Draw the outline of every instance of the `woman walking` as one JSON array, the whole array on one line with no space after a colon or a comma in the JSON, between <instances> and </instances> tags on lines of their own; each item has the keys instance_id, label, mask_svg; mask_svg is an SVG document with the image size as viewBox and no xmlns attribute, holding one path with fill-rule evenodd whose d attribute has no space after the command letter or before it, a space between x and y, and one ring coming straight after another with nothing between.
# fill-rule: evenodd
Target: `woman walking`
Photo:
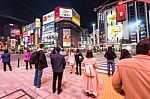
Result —
<instances>
[{"instance_id":1,"label":"woman walking","mask_svg":"<svg viewBox=\"0 0 150 99\"><path fill-rule=\"evenodd\" d=\"M12 71L12 68L10 62L11 61L10 57L11 57L10 53L8 53L8 49L5 49L4 52L1 57L2 59L3 65L4 67L3 68L5 73L6 69L6 63L9 67L9 70Z\"/></svg>"},{"instance_id":2,"label":"woman walking","mask_svg":"<svg viewBox=\"0 0 150 99\"><path fill-rule=\"evenodd\" d=\"M98 68L97 63L97 62L95 58L93 58L93 54L91 50L89 50L88 52L87 50L86 57L83 61L84 70L83 77L83 83L84 81L83 86L84 90L86 95L88 96L92 96L90 97L95 98L98 94L98 77L96 71L97 66Z\"/></svg>"},{"instance_id":3,"label":"woman walking","mask_svg":"<svg viewBox=\"0 0 150 99\"><path fill-rule=\"evenodd\" d=\"M84 58L82 54L79 49L77 49L75 55L76 67L76 73L78 76L78 72L81 76L81 70L82 72L81 67L81 62L82 62ZM78 66L79 68L79 73L78 70Z\"/></svg>"},{"instance_id":4,"label":"woman walking","mask_svg":"<svg viewBox=\"0 0 150 99\"><path fill-rule=\"evenodd\" d=\"M28 69L28 65L29 63L31 70L32 68L32 67L30 63L30 59L31 55L30 50L26 50L28 51L25 53L24 61L26 62L26 69Z\"/></svg>"},{"instance_id":5,"label":"woman walking","mask_svg":"<svg viewBox=\"0 0 150 99\"><path fill-rule=\"evenodd\" d=\"M75 61L75 57L73 51L73 49L70 49L70 52L68 58L68 63L70 67L70 73L74 73L74 69Z\"/></svg>"}]
</instances>

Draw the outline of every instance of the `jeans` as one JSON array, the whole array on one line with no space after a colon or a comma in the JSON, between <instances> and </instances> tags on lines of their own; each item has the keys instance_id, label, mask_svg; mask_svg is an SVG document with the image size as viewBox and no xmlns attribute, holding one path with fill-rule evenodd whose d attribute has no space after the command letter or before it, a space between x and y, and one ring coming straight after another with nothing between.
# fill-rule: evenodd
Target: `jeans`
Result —
<instances>
[{"instance_id":1,"label":"jeans","mask_svg":"<svg viewBox=\"0 0 150 99\"><path fill-rule=\"evenodd\" d=\"M114 74L115 68L115 64L114 60L107 60L107 65L108 75L110 75L110 64L112 67L112 76Z\"/></svg>"},{"instance_id":2,"label":"jeans","mask_svg":"<svg viewBox=\"0 0 150 99\"><path fill-rule=\"evenodd\" d=\"M12 71L12 69L10 63L11 62L5 62L3 63L4 67L4 71L6 71L6 63L9 67L9 70Z\"/></svg>"},{"instance_id":3,"label":"jeans","mask_svg":"<svg viewBox=\"0 0 150 99\"><path fill-rule=\"evenodd\" d=\"M62 81L63 72L59 73L57 72L53 72L53 91L57 90L56 89L56 81L58 76L58 91L62 90L61 89L61 85Z\"/></svg>"},{"instance_id":4,"label":"jeans","mask_svg":"<svg viewBox=\"0 0 150 99\"><path fill-rule=\"evenodd\" d=\"M78 76L78 65L79 67L79 72L81 76L81 62L76 62L76 73Z\"/></svg>"},{"instance_id":5,"label":"jeans","mask_svg":"<svg viewBox=\"0 0 150 99\"><path fill-rule=\"evenodd\" d=\"M35 73L34 82L34 86L37 86L35 87L40 88L41 86L41 79L43 71L44 70L40 70L36 69Z\"/></svg>"}]
</instances>

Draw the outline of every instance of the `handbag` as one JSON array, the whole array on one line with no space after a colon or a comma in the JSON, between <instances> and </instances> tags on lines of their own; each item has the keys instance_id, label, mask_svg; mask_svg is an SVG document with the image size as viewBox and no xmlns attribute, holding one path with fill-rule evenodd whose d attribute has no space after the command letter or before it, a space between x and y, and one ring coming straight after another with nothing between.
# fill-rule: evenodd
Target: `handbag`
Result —
<instances>
[{"instance_id":1,"label":"handbag","mask_svg":"<svg viewBox=\"0 0 150 99\"><path fill-rule=\"evenodd\" d=\"M26 59L24 57L24 62L26 62Z\"/></svg>"}]
</instances>

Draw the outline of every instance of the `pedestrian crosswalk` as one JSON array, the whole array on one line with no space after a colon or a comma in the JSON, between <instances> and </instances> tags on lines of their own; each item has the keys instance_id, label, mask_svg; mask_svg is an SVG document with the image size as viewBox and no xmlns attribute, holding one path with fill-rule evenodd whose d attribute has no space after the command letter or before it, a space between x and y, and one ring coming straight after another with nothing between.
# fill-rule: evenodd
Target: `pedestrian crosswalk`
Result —
<instances>
[{"instance_id":1,"label":"pedestrian crosswalk","mask_svg":"<svg viewBox=\"0 0 150 99\"><path fill-rule=\"evenodd\" d=\"M94 57L96 58L98 67L96 70L98 73L107 74L108 73L107 70L107 59L103 57L98 56ZM115 66L116 68L116 64L118 60L119 59L115 59ZM70 66L68 64L66 67L70 68ZM110 68L110 72L112 72L112 68ZM82 69L84 68L83 66Z\"/></svg>"},{"instance_id":2,"label":"pedestrian crosswalk","mask_svg":"<svg viewBox=\"0 0 150 99\"><path fill-rule=\"evenodd\" d=\"M98 73L107 74L108 73L107 70L107 59L103 57L97 57L97 59L96 57L98 66L97 71ZM116 68L116 64L118 60L119 59L115 59L115 66ZM111 73L112 72L112 68L110 68Z\"/></svg>"}]
</instances>

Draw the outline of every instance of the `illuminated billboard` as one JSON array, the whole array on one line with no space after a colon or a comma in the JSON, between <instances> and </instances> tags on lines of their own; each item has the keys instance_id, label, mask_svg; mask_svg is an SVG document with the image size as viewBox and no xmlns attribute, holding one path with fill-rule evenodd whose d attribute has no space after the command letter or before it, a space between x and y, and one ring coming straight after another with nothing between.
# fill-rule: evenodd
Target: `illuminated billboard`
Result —
<instances>
[{"instance_id":1,"label":"illuminated billboard","mask_svg":"<svg viewBox=\"0 0 150 99\"><path fill-rule=\"evenodd\" d=\"M54 22L55 18L55 12L53 11L43 16L43 25L48 24L46 23Z\"/></svg>"},{"instance_id":2,"label":"illuminated billboard","mask_svg":"<svg viewBox=\"0 0 150 99\"><path fill-rule=\"evenodd\" d=\"M18 29L13 29L11 32L11 34L18 35L19 37L20 33L20 30Z\"/></svg>"},{"instance_id":3,"label":"illuminated billboard","mask_svg":"<svg viewBox=\"0 0 150 99\"><path fill-rule=\"evenodd\" d=\"M63 7L56 7L55 10L55 21L56 21L62 18L70 18L68 19L72 18L73 14L72 16L72 9Z\"/></svg>"},{"instance_id":4,"label":"illuminated billboard","mask_svg":"<svg viewBox=\"0 0 150 99\"><path fill-rule=\"evenodd\" d=\"M117 22L116 19L116 9L112 9L114 10L108 10L107 19L108 29L107 27L108 31L107 33L109 34L107 34L108 42L113 42L111 43L116 42L117 42L117 40L122 38L123 32L123 26L121 22Z\"/></svg>"},{"instance_id":5,"label":"illuminated billboard","mask_svg":"<svg viewBox=\"0 0 150 99\"><path fill-rule=\"evenodd\" d=\"M124 5L120 5L116 7L116 19L118 22L123 21L127 20L126 19L126 6Z\"/></svg>"},{"instance_id":6,"label":"illuminated billboard","mask_svg":"<svg viewBox=\"0 0 150 99\"><path fill-rule=\"evenodd\" d=\"M80 26L80 16L73 8L72 10L72 20L77 24Z\"/></svg>"},{"instance_id":7,"label":"illuminated billboard","mask_svg":"<svg viewBox=\"0 0 150 99\"><path fill-rule=\"evenodd\" d=\"M60 7L59 12L60 17L64 17L64 18L68 17L66 18L72 18L72 9L61 8Z\"/></svg>"},{"instance_id":8,"label":"illuminated billboard","mask_svg":"<svg viewBox=\"0 0 150 99\"><path fill-rule=\"evenodd\" d=\"M71 29L63 29L63 46L66 47L70 47L71 45L70 30Z\"/></svg>"}]
</instances>

